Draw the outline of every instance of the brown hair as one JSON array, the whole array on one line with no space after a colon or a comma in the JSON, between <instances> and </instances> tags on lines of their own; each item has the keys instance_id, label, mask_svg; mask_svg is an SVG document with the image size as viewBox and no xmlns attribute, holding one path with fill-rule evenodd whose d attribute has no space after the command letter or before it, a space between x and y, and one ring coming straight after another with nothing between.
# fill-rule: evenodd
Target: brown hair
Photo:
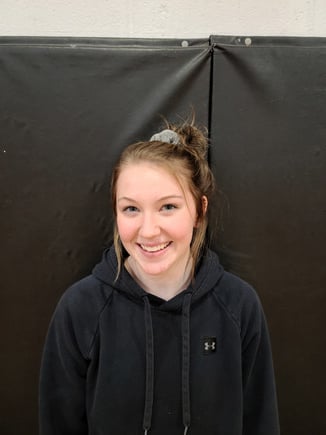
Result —
<instances>
[{"instance_id":1,"label":"brown hair","mask_svg":"<svg viewBox=\"0 0 326 435\"><path fill-rule=\"evenodd\" d=\"M113 209L116 217L116 189L119 176L123 168L130 164L144 161L152 163L164 168L176 178L182 188L187 185L194 199L197 213L197 224L193 236L190 249L193 260L193 265L192 276L194 276L195 267L206 244L206 234L208 222L208 217L203 202L203 196L206 196L209 202L215 188L215 180L207 162L208 141L206 135L198 127L194 126L192 122L179 125L175 125L167 123L166 128L177 133L179 141L177 144L154 140L150 141L139 142L129 145L122 153L113 170L111 181L111 194ZM114 229L114 245L118 262L118 271L117 276L119 275L123 261L123 249L115 222Z\"/></svg>"}]
</instances>

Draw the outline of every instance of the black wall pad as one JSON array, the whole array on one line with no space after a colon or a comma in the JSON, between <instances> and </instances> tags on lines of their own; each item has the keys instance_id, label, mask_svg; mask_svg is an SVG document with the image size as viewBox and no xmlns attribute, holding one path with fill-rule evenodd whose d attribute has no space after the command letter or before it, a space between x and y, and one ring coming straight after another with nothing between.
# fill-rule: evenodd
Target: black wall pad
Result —
<instances>
[{"instance_id":1,"label":"black wall pad","mask_svg":"<svg viewBox=\"0 0 326 435\"><path fill-rule=\"evenodd\" d=\"M0 220L1 242L1 410L0 431L2 435L16 435L37 434L37 410L38 376L41 352L50 317L60 296L68 285L90 272L110 238L111 214L109 199L109 175L114 161L124 146L134 141L149 138L162 124L161 114L173 121L190 113L192 106L196 108L197 120L207 126L208 119L210 72L210 48L208 40L137 40L69 38L0 38L0 178L1 200Z\"/></svg>"},{"instance_id":2,"label":"black wall pad","mask_svg":"<svg viewBox=\"0 0 326 435\"><path fill-rule=\"evenodd\" d=\"M213 247L218 248L225 265L253 284L261 297L269 323L273 348L279 399L282 435L317 435L326 433L323 392L325 383L325 264L326 100L326 38L300 38L213 36L209 40L86 38L40 38L0 37L0 238L1 289L0 293L1 367L0 435L37 434L37 392L40 357L48 322L58 299L67 286L88 273L111 238L111 216L108 180L113 163L124 146L132 141L147 138L161 125L160 114L172 120L188 115L193 105L199 123L211 126L210 162L226 198L221 231L213 240ZM211 216L216 218L218 206L214 204Z\"/></svg>"},{"instance_id":3,"label":"black wall pad","mask_svg":"<svg viewBox=\"0 0 326 435\"><path fill-rule=\"evenodd\" d=\"M213 36L211 42L214 49L213 59L211 129L211 162L229 204L218 244L228 261L229 266L253 283L261 296L270 327L278 390L282 435L301 435L326 433L326 424L324 416L324 397L326 357L325 341L326 277L325 269L326 219L325 197L326 173L326 38L253 38Z\"/></svg>"}]
</instances>

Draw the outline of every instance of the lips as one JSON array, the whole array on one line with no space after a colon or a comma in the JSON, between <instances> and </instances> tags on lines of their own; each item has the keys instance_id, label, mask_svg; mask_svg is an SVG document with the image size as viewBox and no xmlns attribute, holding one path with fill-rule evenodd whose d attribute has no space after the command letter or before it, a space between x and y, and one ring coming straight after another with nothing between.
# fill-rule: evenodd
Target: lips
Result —
<instances>
[{"instance_id":1,"label":"lips","mask_svg":"<svg viewBox=\"0 0 326 435\"><path fill-rule=\"evenodd\" d=\"M157 245L153 246L155 245L148 246L150 245L139 244L140 248L144 251L150 253L154 253L159 252L167 248L172 242L166 242L168 243L164 243Z\"/></svg>"}]
</instances>

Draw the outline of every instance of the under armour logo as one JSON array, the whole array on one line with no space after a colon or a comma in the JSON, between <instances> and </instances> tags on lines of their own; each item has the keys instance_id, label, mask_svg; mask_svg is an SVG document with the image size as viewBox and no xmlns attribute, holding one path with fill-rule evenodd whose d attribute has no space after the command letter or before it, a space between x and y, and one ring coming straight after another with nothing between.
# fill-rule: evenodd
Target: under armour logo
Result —
<instances>
[{"instance_id":1,"label":"under armour logo","mask_svg":"<svg viewBox=\"0 0 326 435\"><path fill-rule=\"evenodd\" d=\"M210 344L207 342L205 342L205 351L210 350L215 350L215 343Z\"/></svg>"},{"instance_id":2,"label":"under armour logo","mask_svg":"<svg viewBox=\"0 0 326 435\"><path fill-rule=\"evenodd\" d=\"M203 340L203 352L205 355L211 353L215 352L216 348L216 337L204 337Z\"/></svg>"}]
</instances>

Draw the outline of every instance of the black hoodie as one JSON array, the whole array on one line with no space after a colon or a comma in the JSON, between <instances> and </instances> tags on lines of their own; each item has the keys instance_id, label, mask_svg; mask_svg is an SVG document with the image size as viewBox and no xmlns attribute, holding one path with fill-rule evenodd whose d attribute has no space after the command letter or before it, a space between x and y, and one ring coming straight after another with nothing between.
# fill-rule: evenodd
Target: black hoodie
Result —
<instances>
[{"instance_id":1,"label":"black hoodie","mask_svg":"<svg viewBox=\"0 0 326 435\"><path fill-rule=\"evenodd\" d=\"M40 383L40 419L41 435L164 435L279 435L279 429L273 369L268 333L264 316L258 297L249 285L237 277L223 270L216 255L209 250L202 259L193 284L168 302L144 292L124 268L116 282L117 262L113 248L105 251L102 260L94 269L91 275L76 283L65 292L57 307L50 325L43 355Z\"/></svg>"}]
</instances>

